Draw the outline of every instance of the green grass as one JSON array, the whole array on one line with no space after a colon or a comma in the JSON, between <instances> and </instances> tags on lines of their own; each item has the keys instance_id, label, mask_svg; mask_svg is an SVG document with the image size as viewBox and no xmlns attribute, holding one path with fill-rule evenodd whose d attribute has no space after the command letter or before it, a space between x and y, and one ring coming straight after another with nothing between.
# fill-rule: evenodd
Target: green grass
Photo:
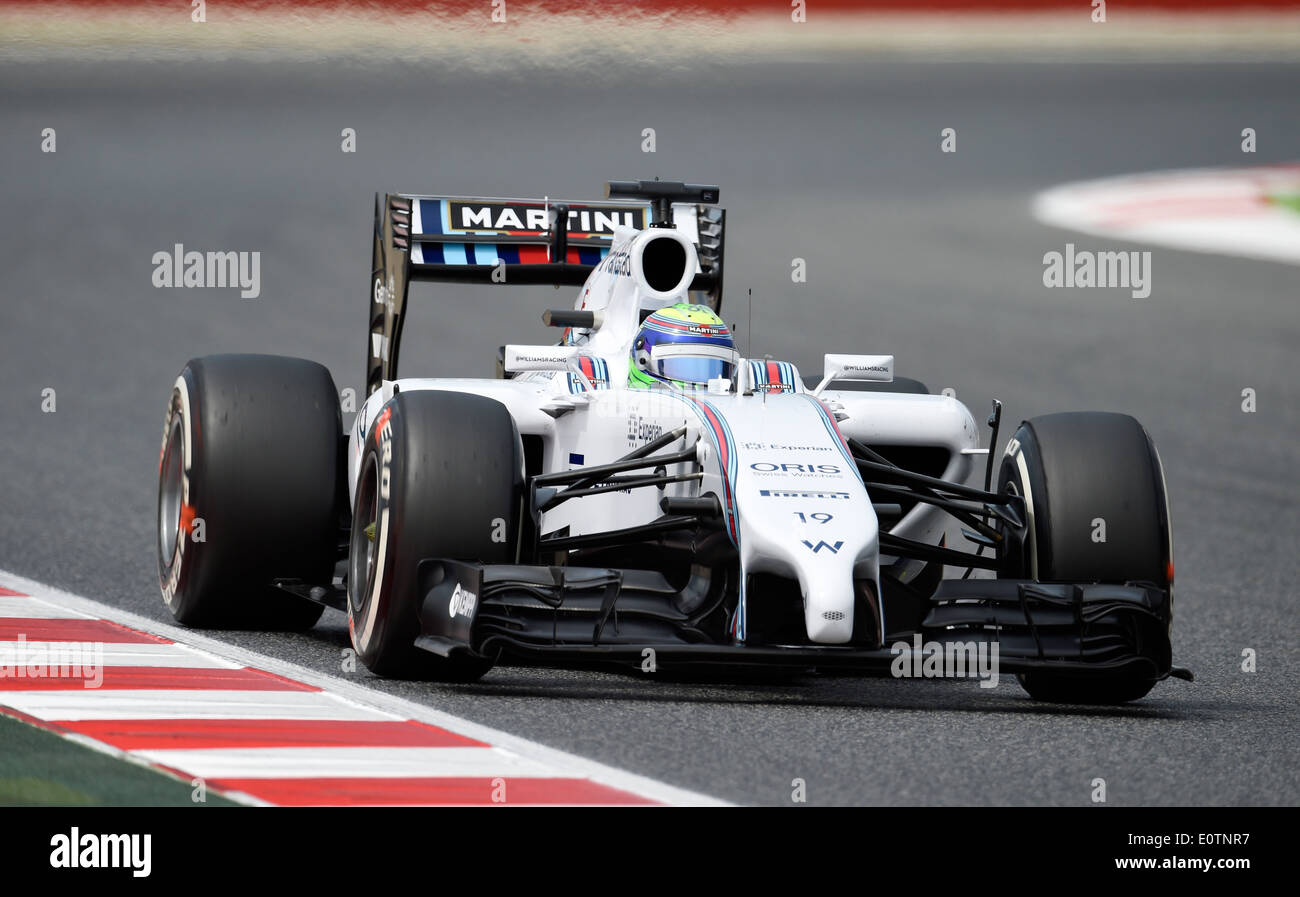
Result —
<instances>
[{"instance_id":1,"label":"green grass","mask_svg":"<svg viewBox=\"0 0 1300 897\"><path fill-rule=\"evenodd\" d=\"M1300 213L1300 193L1295 194L1283 194L1273 195L1268 197L1269 201L1273 203L1287 208L1296 213Z\"/></svg>"},{"instance_id":2,"label":"green grass","mask_svg":"<svg viewBox=\"0 0 1300 897\"><path fill-rule=\"evenodd\" d=\"M192 785L149 768L92 750L53 733L0 713L0 806L235 806L209 789L204 802L194 802Z\"/></svg>"}]
</instances>

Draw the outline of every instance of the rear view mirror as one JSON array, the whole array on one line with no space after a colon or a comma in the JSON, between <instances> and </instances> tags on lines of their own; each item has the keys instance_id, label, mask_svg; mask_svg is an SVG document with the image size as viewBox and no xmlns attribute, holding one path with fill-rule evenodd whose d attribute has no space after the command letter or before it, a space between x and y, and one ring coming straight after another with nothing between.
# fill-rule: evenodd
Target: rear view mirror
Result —
<instances>
[{"instance_id":1,"label":"rear view mirror","mask_svg":"<svg viewBox=\"0 0 1300 897\"><path fill-rule=\"evenodd\" d=\"M578 354L578 347L548 345L506 345L504 349L504 371L512 373L526 371L565 371L571 369Z\"/></svg>"},{"instance_id":2,"label":"rear view mirror","mask_svg":"<svg viewBox=\"0 0 1300 897\"><path fill-rule=\"evenodd\" d=\"M840 380L859 381L892 382L894 378L894 355L845 355L825 354L824 359L824 377L813 393L820 394L831 382Z\"/></svg>"}]
</instances>

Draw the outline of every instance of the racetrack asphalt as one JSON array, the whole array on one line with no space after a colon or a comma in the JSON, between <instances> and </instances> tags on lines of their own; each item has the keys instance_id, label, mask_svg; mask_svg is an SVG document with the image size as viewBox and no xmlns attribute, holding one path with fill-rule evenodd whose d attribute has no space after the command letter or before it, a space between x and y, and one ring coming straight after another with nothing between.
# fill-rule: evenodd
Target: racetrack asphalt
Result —
<instances>
[{"instance_id":1,"label":"racetrack asphalt","mask_svg":"<svg viewBox=\"0 0 1300 897\"><path fill-rule=\"evenodd\" d=\"M793 779L804 779L809 804L1088 804L1100 776L1110 804L1297 804L1297 597L1300 269L1289 265L1153 249L1151 296L1134 300L1127 290L1044 289L1043 253L1066 248L1135 249L1039 225L1029 215L1032 194L1060 182L1147 170L1287 161L1300 157L1299 65L847 62L729 63L597 77L586 71L464 72L453 67L234 62L0 63L0 416L0 567L164 621L155 572L156 463L167 391L188 357L229 350L300 355L328 364L340 388L362 389L374 191L599 198L603 179L663 176L721 185L728 221L725 314L748 345L747 289L753 289L753 349L818 370L821 352L894 352L899 373L954 390L982 421L992 396L1006 403L1004 438L1021 418L1059 410L1108 409L1136 414L1154 436L1166 467L1176 539L1175 661L1197 673L1196 683L1164 682L1144 701L1115 710L1032 703L1008 677L993 691L968 683L827 678L782 682L663 683L614 674L500 666L477 685L449 687L359 677L372 687L660 780L741 803L790 804ZM405 374L490 377L498 344L552 340L539 313L571 303L569 290L414 287L402 355ZM179 243L194 249L261 251L261 298L245 300L230 290L154 289L152 255ZM219 638L323 671L340 672L346 620L332 610L306 635L222 633ZM957 129L957 153L940 153L941 129ZM1258 153L1241 153L1242 128L1257 129ZM356 128L357 153L340 152L341 129ZM807 260L807 284L790 282L793 258ZM56 129L57 153L40 152L42 128ZM656 153L642 153L643 128L656 129ZM1257 412L1242 412L1245 388L1256 390ZM55 389L56 412L42 412L44 389ZM1241 671L1245 650L1256 652L1257 672Z\"/></svg>"}]
</instances>

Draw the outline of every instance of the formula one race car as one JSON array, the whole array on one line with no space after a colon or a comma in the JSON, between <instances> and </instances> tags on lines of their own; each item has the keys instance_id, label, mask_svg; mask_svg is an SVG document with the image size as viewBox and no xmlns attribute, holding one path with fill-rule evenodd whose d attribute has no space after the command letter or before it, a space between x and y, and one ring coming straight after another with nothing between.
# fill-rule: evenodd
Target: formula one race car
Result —
<instances>
[{"instance_id":1,"label":"formula one race car","mask_svg":"<svg viewBox=\"0 0 1300 897\"><path fill-rule=\"evenodd\" d=\"M189 361L171 391L160 459L159 542L162 595L177 620L192 626L307 628L327 605L346 612L355 653L377 675L471 681L505 657L559 664L609 663L648 670L747 665L901 673L910 664L988 652L1037 699L1109 703L1137 699L1169 675L1191 678L1171 661L1172 545L1162 466L1150 435L1129 415L1091 412L1055 414L1022 422L999 459L980 446L977 424L963 403L893 376L893 356L827 354L820 378L806 383L790 362L741 358L721 317L725 222L716 187L657 181L609 182L605 202L575 202L391 194L376 198L366 398L349 433L343 433L338 392L326 368L302 359L249 355L210 356ZM416 281L580 286L573 308L547 311L543 320L564 331L557 345L504 345L495 379L398 379L399 346L409 285ZM947 546L950 524L973 548ZM991 444L996 448L1001 405L993 403ZM983 487L967 485L982 460ZM966 568L963 577L944 578L945 567Z\"/></svg>"}]
</instances>

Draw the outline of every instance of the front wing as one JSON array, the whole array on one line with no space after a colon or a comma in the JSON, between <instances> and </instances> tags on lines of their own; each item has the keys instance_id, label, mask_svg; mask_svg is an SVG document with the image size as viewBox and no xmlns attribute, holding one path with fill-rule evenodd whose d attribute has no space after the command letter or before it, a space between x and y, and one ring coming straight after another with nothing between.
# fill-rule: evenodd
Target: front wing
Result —
<instances>
[{"instance_id":1,"label":"front wing","mask_svg":"<svg viewBox=\"0 0 1300 897\"><path fill-rule=\"evenodd\" d=\"M1169 636L1169 594L1150 584L1047 584L1022 580L959 579L941 582L915 632L892 632L883 643L855 645L747 645L714 642L695 624L700 616L677 609L681 606L709 607L710 595L682 595L657 572L600 568L485 565L433 559L421 563L422 633L416 645L441 656L464 650L486 655L500 653L561 665L599 662L641 667L652 657L656 666L794 667L889 673L915 654L972 652L996 646L999 672L1049 671L1066 676L1160 680L1172 675L1189 679L1187 672L1172 666Z\"/></svg>"}]
</instances>

